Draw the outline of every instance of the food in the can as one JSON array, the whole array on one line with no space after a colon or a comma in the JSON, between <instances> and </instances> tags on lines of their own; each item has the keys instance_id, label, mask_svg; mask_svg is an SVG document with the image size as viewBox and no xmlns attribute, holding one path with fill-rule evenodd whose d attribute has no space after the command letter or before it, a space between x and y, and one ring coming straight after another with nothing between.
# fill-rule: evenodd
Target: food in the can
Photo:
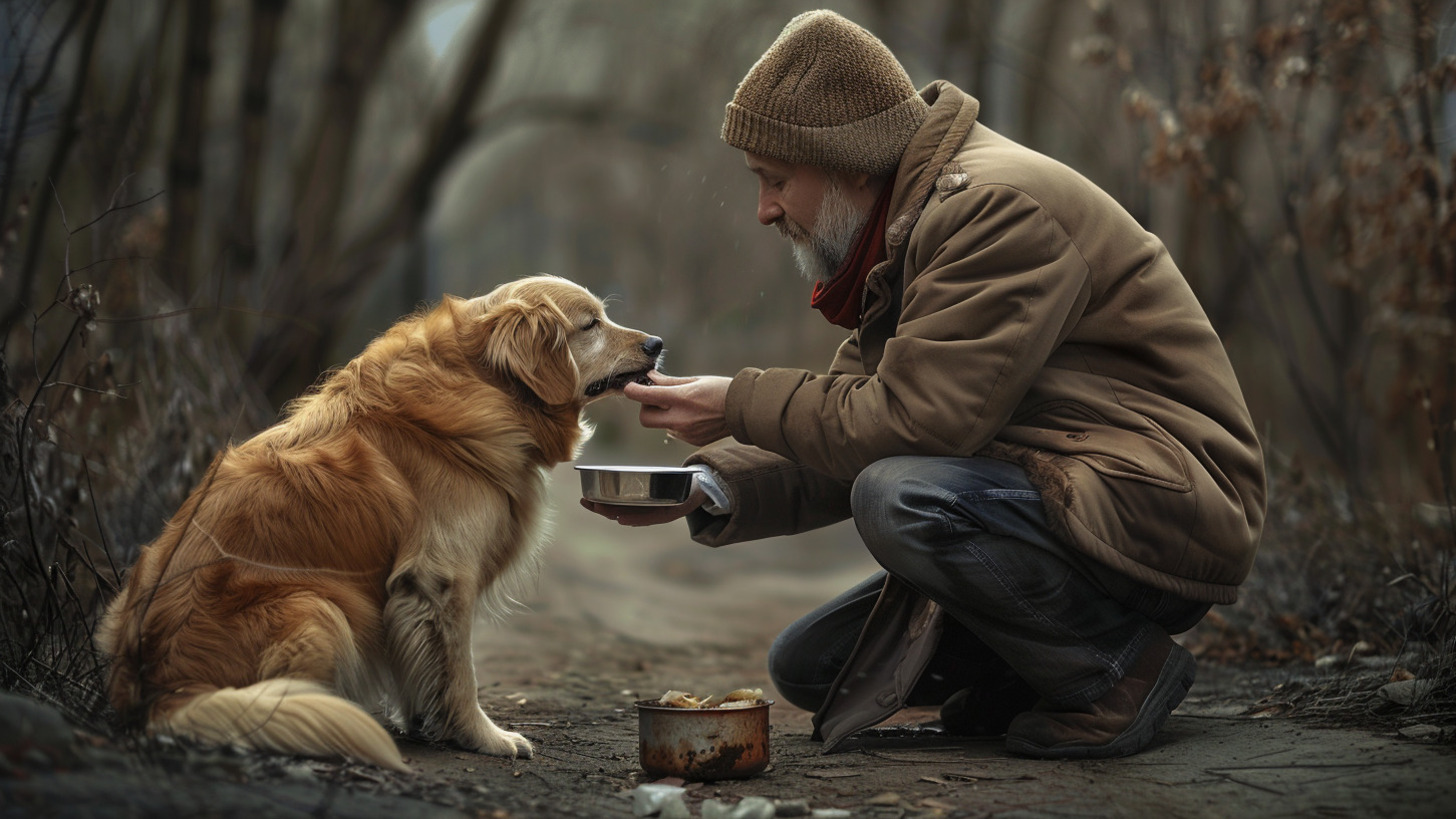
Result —
<instances>
[{"instance_id":1,"label":"food in the can","mask_svg":"<svg viewBox=\"0 0 1456 819\"><path fill-rule=\"evenodd\" d=\"M675 690L669 690L658 699L658 705L680 708L698 708L703 707L701 699L686 692Z\"/></svg>"},{"instance_id":2,"label":"food in the can","mask_svg":"<svg viewBox=\"0 0 1456 819\"><path fill-rule=\"evenodd\" d=\"M669 707L693 709L732 709L752 707L764 704L763 690L759 688L751 689L741 688L731 691L720 698L712 696L698 697L688 692L676 690L669 690L660 697L656 704Z\"/></svg>"}]
</instances>

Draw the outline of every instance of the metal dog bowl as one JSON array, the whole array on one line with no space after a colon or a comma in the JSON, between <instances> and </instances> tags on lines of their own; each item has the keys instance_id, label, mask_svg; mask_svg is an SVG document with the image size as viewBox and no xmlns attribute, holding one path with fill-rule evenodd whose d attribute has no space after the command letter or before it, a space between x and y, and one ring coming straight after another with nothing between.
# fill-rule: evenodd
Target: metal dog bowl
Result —
<instances>
[{"instance_id":1,"label":"metal dog bowl","mask_svg":"<svg viewBox=\"0 0 1456 819\"><path fill-rule=\"evenodd\" d=\"M581 477L582 495L586 500L609 504L643 506L668 506L683 503L691 492L693 469L684 467L640 466L589 466L577 465Z\"/></svg>"},{"instance_id":2,"label":"metal dog bowl","mask_svg":"<svg viewBox=\"0 0 1456 819\"><path fill-rule=\"evenodd\" d=\"M635 702L639 718L640 763L645 773L655 777L676 777L690 781L702 781L748 778L765 770L769 761L769 708L774 701L764 700L758 704L739 708L681 708L661 705L656 699Z\"/></svg>"}]
</instances>

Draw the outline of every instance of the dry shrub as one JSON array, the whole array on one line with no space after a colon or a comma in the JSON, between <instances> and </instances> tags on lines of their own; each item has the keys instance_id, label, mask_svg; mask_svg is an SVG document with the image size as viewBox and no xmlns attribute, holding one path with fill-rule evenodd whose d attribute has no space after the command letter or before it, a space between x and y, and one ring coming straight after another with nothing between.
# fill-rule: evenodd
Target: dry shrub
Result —
<instances>
[{"instance_id":1,"label":"dry shrub","mask_svg":"<svg viewBox=\"0 0 1456 819\"><path fill-rule=\"evenodd\" d=\"M105 726L104 662L91 645L100 607L118 587L120 574L180 503L217 449L232 435L246 435L265 421L261 402L244 389L234 355L220 339L212 311L178 311L144 266L121 262L94 265L82 271L63 270L42 285L61 295L6 333L0 363L0 617L0 689L13 690L57 706L81 724L100 730ZM106 230L98 242L120 247L130 234L120 229L131 215L123 210L72 234ZM103 286L116 304L102 316L100 304ZM118 252L115 258L142 257L147 253Z\"/></svg>"},{"instance_id":2,"label":"dry shrub","mask_svg":"<svg viewBox=\"0 0 1456 819\"><path fill-rule=\"evenodd\" d=\"M1456 166L1445 109L1456 86L1456 57L1440 55L1437 42L1446 5L1425 0L1284 0L1268 3L1226 3L1202 20L1183 18L1182 47L1157 52L1139 39L1138 6L1097 3L1098 32L1076 52L1123 88L1124 115L1139 128L1145 149L1142 170L1150 183L1181 190L1193 229L1218 238L1189 268L1219 270L1252 325L1263 360L1249 365L1278 368L1295 399L1267 422L1270 515L1256 567L1239 605L1214 612L1193 638L1208 659L1278 663L1338 658L1374 653L1397 656L1400 670L1432 681L1412 710L1456 722L1456 648L1453 644L1453 472L1456 462ZM1170 65L1153 62L1149 54L1172 55Z\"/></svg>"}]
</instances>

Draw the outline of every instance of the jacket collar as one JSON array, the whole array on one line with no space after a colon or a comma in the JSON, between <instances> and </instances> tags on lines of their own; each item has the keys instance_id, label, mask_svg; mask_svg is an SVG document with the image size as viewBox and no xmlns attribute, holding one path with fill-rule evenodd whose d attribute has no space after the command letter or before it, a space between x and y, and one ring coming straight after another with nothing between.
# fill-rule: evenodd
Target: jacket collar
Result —
<instances>
[{"instance_id":1,"label":"jacket collar","mask_svg":"<svg viewBox=\"0 0 1456 819\"><path fill-rule=\"evenodd\" d=\"M886 233L886 242L891 251L905 240L914 226L943 168L958 153L976 122L979 111L979 101L949 82L938 79L921 90L920 95L930 106L929 113L903 154L895 179L896 189L890 201L890 218Z\"/></svg>"},{"instance_id":2,"label":"jacket collar","mask_svg":"<svg viewBox=\"0 0 1456 819\"><path fill-rule=\"evenodd\" d=\"M936 183L962 148L977 120L979 102L949 82L936 80L919 93L930 106L927 117L904 152L894 180L885 235L886 258L869 273L865 286L859 333L895 310L899 299L894 283L903 267L904 244L919 218ZM870 344L862 348L863 363L868 373L874 372L881 352L881 346Z\"/></svg>"}]
</instances>

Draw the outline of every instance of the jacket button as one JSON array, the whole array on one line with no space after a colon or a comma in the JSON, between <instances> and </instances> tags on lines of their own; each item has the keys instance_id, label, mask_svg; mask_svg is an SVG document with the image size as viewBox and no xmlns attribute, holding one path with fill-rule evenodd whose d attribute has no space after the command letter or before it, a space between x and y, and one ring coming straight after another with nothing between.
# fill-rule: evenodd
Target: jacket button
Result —
<instances>
[{"instance_id":1,"label":"jacket button","mask_svg":"<svg viewBox=\"0 0 1456 819\"><path fill-rule=\"evenodd\" d=\"M890 707L898 703L898 698L893 690L886 690L879 693L876 697L875 703L882 707Z\"/></svg>"}]
</instances>

